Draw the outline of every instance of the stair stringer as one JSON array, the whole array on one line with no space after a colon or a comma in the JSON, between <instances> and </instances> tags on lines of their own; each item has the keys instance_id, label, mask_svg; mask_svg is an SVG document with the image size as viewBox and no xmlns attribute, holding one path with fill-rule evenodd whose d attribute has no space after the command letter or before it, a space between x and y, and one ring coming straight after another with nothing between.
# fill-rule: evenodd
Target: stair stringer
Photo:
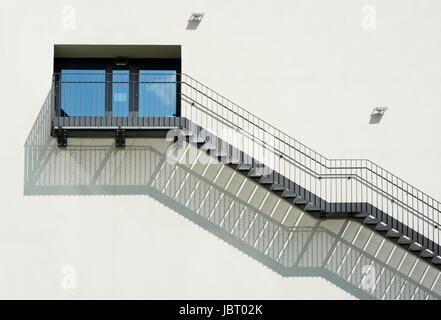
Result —
<instances>
[{"instance_id":1,"label":"stair stringer","mask_svg":"<svg viewBox=\"0 0 441 320\"><path fill-rule=\"evenodd\" d=\"M244 175L258 182L265 187L281 197L285 189L293 192L297 196L291 202L287 197L285 199L301 209L318 218L351 218L356 219L364 223L364 219L357 219L356 215L361 213L372 216L379 220L377 224L365 224L382 235L394 241L399 245L436 266L441 270L441 246L428 238L397 220L378 208L367 202L349 203L339 203L327 201L274 170L270 170L269 174L264 176L266 181L260 181L258 177L250 177L249 172L258 168L262 168L263 164L230 144L222 140L185 117L181 117L181 128L185 130L187 141L191 142L192 137L198 137L200 132L203 131L205 135L212 137L217 144L215 149L206 148L206 153L212 155L220 160L227 159L225 165L228 165ZM383 232L375 229L379 223L384 223L390 228L411 239L411 244L405 244L401 243L394 237L389 237ZM414 243L419 244L425 249L429 250L435 254L433 257L422 257L422 251L412 251L408 248ZM199 149L207 143L199 139L194 142ZM283 187L281 190L271 190L273 182ZM233 154L239 158L232 161L228 160ZM238 167L243 164L249 165L249 169ZM221 152L226 150L226 155Z\"/></svg>"}]
</instances>

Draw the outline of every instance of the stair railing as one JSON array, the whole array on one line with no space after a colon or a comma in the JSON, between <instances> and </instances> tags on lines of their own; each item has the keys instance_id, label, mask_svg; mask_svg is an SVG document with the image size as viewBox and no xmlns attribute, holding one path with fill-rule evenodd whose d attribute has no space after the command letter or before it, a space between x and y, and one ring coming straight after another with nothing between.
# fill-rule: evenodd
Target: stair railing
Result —
<instances>
[{"instance_id":1,"label":"stair railing","mask_svg":"<svg viewBox=\"0 0 441 320\"><path fill-rule=\"evenodd\" d=\"M439 202L380 166L367 159L329 159L291 137L188 75L182 74L180 78L182 103L182 116L187 118L258 160L264 163L282 176L288 178L318 197L317 203L312 199L313 204L323 207L327 210L342 212L355 212L363 210L362 206L366 206L365 210L369 210L368 203L381 213L389 217L394 228L406 235L409 229L430 240L425 246L439 254L438 244L440 239L439 227L441 206Z\"/></svg>"}]
</instances>

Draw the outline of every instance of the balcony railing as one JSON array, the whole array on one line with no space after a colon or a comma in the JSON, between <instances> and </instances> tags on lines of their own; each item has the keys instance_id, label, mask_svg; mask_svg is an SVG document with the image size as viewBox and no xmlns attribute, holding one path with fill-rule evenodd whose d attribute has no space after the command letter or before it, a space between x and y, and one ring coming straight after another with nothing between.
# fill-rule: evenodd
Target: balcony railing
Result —
<instances>
[{"instance_id":1,"label":"balcony railing","mask_svg":"<svg viewBox=\"0 0 441 320\"><path fill-rule=\"evenodd\" d=\"M54 75L53 88L51 92L52 118L52 129L61 127L103 129L114 127L138 128L181 127L188 129L190 123L202 128L211 135L236 148L278 174L274 176L282 186L287 181L295 182L295 188L309 191L308 201L325 212L337 212L352 214L368 211L391 227L439 255L441 203L385 169L366 159L329 159L306 146L187 75L183 74L153 74L149 75L129 74L108 81L108 75L78 74ZM198 128L194 134L201 134Z\"/></svg>"},{"instance_id":2,"label":"balcony railing","mask_svg":"<svg viewBox=\"0 0 441 320\"><path fill-rule=\"evenodd\" d=\"M53 127L84 128L90 128L128 127L177 126L176 120L179 116L179 76L175 73L143 73L135 74L122 71L116 74L96 73L78 73L74 72L54 74L53 79L53 103L54 107L53 122Z\"/></svg>"}]
</instances>

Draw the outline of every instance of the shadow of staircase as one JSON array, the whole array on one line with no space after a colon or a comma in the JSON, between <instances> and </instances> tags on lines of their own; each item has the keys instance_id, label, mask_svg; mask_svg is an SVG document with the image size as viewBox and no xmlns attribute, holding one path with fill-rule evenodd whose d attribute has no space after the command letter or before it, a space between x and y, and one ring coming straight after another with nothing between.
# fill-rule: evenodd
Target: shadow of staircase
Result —
<instances>
[{"instance_id":1,"label":"shadow of staircase","mask_svg":"<svg viewBox=\"0 0 441 320\"><path fill-rule=\"evenodd\" d=\"M166 161L169 143L163 138L145 139L128 139L124 149L115 148L114 139L71 139L67 149L58 149L55 139L49 138L43 121L37 120L25 145L25 171L24 192L25 196L50 195L148 195L250 256L279 274L287 277L306 276L320 276L357 297L367 299L439 299L441 295L441 282L439 270L357 221L349 219L317 219L257 183L190 144L185 144L178 163L172 164ZM42 109L41 117L46 116Z\"/></svg>"},{"instance_id":2,"label":"shadow of staircase","mask_svg":"<svg viewBox=\"0 0 441 320\"><path fill-rule=\"evenodd\" d=\"M356 219L385 237L396 243L415 255L424 259L441 269L441 258L438 254L441 248L436 242L425 235L431 234L432 238L436 238L438 231L438 224L432 219L425 217L426 221L421 220L422 216L411 208L406 207L403 203L397 203L392 199L393 204L402 211L401 218L408 221L410 225L417 225L427 234L424 235L400 220L368 202L329 202L279 172L245 152L243 150L245 146L238 148L186 118L181 118L182 124L182 130L176 130L175 135L181 141L187 141L231 167L241 174L257 182L261 185L292 204L318 218L352 218ZM312 179L321 180L320 176L314 170L310 171L291 159L286 159L285 154L281 153L277 156L273 155L273 165L283 170L285 166L280 163L285 162L304 173L303 180ZM382 192L366 181L361 181L359 175L346 175L343 180L349 179L356 180L373 193ZM269 146L252 138L251 143L253 155L256 143L261 146L264 155ZM232 134L241 140L243 133L236 131ZM347 194L347 190L342 187L340 191ZM221 125L227 125L225 121L221 121ZM316 184L314 190L321 189ZM419 225L415 221L420 221L423 226Z\"/></svg>"}]
</instances>

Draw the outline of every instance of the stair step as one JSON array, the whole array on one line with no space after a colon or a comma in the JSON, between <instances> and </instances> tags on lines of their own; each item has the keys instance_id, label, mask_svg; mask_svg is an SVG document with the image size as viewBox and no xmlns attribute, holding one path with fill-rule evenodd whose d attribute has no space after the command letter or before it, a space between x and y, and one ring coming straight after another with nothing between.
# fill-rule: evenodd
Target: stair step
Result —
<instances>
[{"instance_id":1,"label":"stair step","mask_svg":"<svg viewBox=\"0 0 441 320\"><path fill-rule=\"evenodd\" d=\"M362 212L364 213L358 213L353 216L356 218L365 218L370 215L369 214L369 213Z\"/></svg>"},{"instance_id":2,"label":"stair step","mask_svg":"<svg viewBox=\"0 0 441 320\"><path fill-rule=\"evenodd\" d=\"M420 256L422 258L432 258L436 256L436 254L430 250L429 249L425 249L421 251Z\"/></svg>"},{"instance_id":3,"label":"stair step","mask_svg":"<svg viewBox=\"0 0 441 320\"><path fill-rule=\"evenodd\" d=\"M183 135L186 136L192 136L195 134L191 131L187 130L183 130Z\"/></svg>"},{"instance_id":4,"label":"stair step","mask_svg":"<svg viewBox=\"0 0 441 320\"><path fill-rule=\"evenodd\" d=\"M274 182L273 179L270 178L266 176L264 176L260 178L259 183L262 184L272 184Z\"/></svg>"},{"instance_id":5,"label":"stair step","mask_svg":"<svg viewBox=\"0 0 441 320\"><path fill-rule=\"evenodd\" d=\"M298 195L295 199L294 197L293 203L297 205L305 205L309 202L308 201L304 199L299 196Z\"/></svg>"},{"instance_id":6,"label":"stair step","mask_svg":"<svg viewBox=\"0 0 441 320\"><path fill-rule=\"evenodd\" d=\"M314 212L322 211L322 209L313 205L314 204L308 203L307 203L304 209L305 211Z\"/></svg>"},{"instance_id":7,"label":"stair step","mask_svg":"<svg viewBox=\"0 0 441 320\"><path fill-rule=\"evenodd\" d=\"M263 176L263 174L259 172L254 169L251 169L248 174L249 177L254 178L259 178Z\"/></svg>"},{"instance_id":8,"label":"stair step","mask_svg":"<svg viewBox=\"0 0 441 320\"><path fill-rule=\"evenodd\" d=\"M282 192L281 196L285 198L295 198L296 196L296 194L292 191L288 189L286 189Z\"/></svg>"},{"instance_id":9,"label":"stair step","mask_svg":"<svg viewBox=\"0 0 441 320\"><path fill-rule=\"evenodd\" d=\"M380 222L377 218L371 215L368 215L363 222L366 224L371 224L369 225L378 224Z\"/></svg>"},{"instance_id":10,"label":"stair step","mask_svg":"<svg viewBox=\"0 0 441 320\"><path fill-rule=\"evenodd\" d=\"M380 231L388 231L392 228L388 226L385 223L381 222L375 227L375 230Z\"/></svg>"},{"instance_id":11,"label":"stair step","mask_svg":"<svg viewBox=\"0 0 441 320\"><path fill-rule=\"evenodd\" d=\"M409 246L409 250L412 251L421 251L425 248L423 246L418 243L415 242L413 243Z\"/></svg>"},{"instance_id":12,"label":"stair step","mask_svg":"<svg viewBox=\"0 0 441 320\"><path fill-rule=\"evenodd\" d=\"M242 163L240 163L236 168L236 170L243 171L249 171L251 169L251 165Z\"/></svg>"},{"instance_id":13,"label":"stair step","mask_svg":"<svg viewBox=\"0 0 441 320\"><path fill-rule=\"evenodd\" d=\"M214 150L216 151L212 152L212 155L216 157L226 157L228 155L226 151L222 150Z\"/></svg>"},{"instance_id":14,"label":"stair step","mask_svg":"<svg viewBox=\"0 0 441 320\"><path fill-rule=\"evenodd\" d=\"M204 138L196 136L194 136L188 140L190 141L188 142L192 143L201 144L206 142L206 140Z\"/></svg>"},{"instance_id":15,"label":"stair step","mask_svg":"<svg viewBox=\"0 0 441 320\"><path fill-rule=\"evenodd\" d=\"M240 160L235 158L230 157L227 159L227 163L230 164L236 164L236 165L240 163Z\"/></svg>"},{"instance_id":16,"label":"stair step","mask_svg":"<svg viewBox=\"0 0 441 320\"><path fill-rule=\"evenodd\" d=\"M387 232L386 236L390 238L398 238L402 236L401 233L394 229L392 229Z\"/></svg>"},{"instance_id":17,"label":"stair step","mask_svg":"<svg viewBox=\"0 0 441 320\"><path fill-rule=\"evenodd\" d=\"M201 149L204 150L216 150L217 148L218 147L210 143L205 143L202 147L201 145Z\"/></svg>"},{"instance_id":18,"label":"stair step","mask_svg":"<svg viewBox=\"0 0 441 320\"><path fill-rule=\"evenodd\" d=\"M407 244L411 244L414 242L411 239L406 236L401 236L398 240L398 244L409 245Z\"/></svg>"},{"instance_id":19,"label":"stair step","mask_svg":"<svg viewBox=\"0 0 441 320\"><path fill-rule=\"evenodd\" d=\"M285 189L286 188L281 185L277 183L273 183L270 188L270 190L277 191L281 191Z\"/></svg>"},{"instance_id":20,"label":"stair step","mask_svg":"<svg viewBox=\"0 0 441 320\"><path fill-rule=\"evenodd\" d=\"M435 256L432 260L431 262L434 264L439 265L441 265L441 257L439 256Z\"/></svg>"}]
</instances>

